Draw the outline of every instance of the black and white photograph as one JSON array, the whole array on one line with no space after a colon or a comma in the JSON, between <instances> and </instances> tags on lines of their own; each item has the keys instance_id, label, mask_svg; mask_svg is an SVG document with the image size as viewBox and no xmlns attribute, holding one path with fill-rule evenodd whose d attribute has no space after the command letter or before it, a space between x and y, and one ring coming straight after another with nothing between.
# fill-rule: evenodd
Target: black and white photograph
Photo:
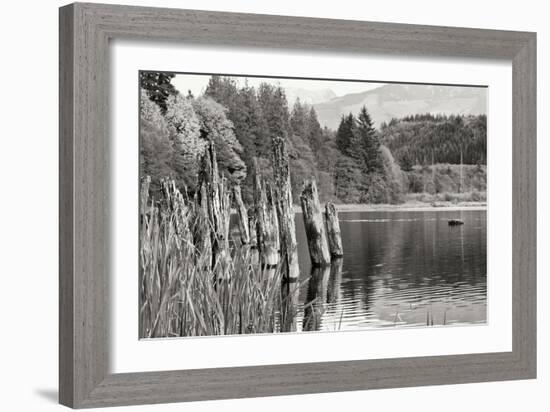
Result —
<instances>
[{"instance_id":1,"label":"black and white photograph","mask_svg":"<svg viewBox=\"0 0 550 412\"><path fill-rule=\"evenodd\" d=\"M140 194L139 338L151 338L322 331L333 332L380 328L433 327L480 324L487 323L486 217L487 185L487 87L267 77L139 71Z\"/></svg>"}]
</instances>

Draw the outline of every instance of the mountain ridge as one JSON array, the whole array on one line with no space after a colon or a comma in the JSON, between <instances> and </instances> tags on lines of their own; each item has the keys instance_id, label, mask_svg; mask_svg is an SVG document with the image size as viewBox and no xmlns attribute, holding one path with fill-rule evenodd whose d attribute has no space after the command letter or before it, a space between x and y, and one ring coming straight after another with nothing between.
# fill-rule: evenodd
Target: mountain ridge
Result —
<instances>
[{"instance_id":1,"label":"mountain ridge","mask_svg":"<svg viewBox=\"0 0 550 412\"><path fill-rule=\"evenodd\" d=\"M381 123L388 122L393 118L399 118L410 115L429 113L434 114L444 114L448 115L455 114L468 115L487 114L487 95L485 87L450 86L406 84L388 84L363 92L352 93L341 96L335 97L327 101L313 104L318 116L320 124L336 131L342 115L352 113L356 115L364 104L371 116L376 127L379 127Z\"/></svg>"}]
</instances>

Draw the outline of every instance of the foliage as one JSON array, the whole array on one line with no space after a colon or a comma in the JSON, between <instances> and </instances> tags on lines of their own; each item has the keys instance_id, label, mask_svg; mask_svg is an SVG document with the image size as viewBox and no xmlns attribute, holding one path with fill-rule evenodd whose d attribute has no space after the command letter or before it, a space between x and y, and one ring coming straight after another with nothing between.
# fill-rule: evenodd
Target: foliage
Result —
<instances>
[{"instance_id":1,"label":"foliage","mask_svg":"<svg viewBox=\"0 0 550 412\"><path fill-rule=\"evenodd\" d=\"M352 157L355 157L361 165L365 174L381 174L383 171L383 164L380 149L381 143L378 135L375 129L371 118L365 106L363 106L358 116L353 129L353 143Z\"/></svg>"},{"instance_id":2,"label":"foliage","mask_svg":"<svg viewBox=\"0 0 550 412\"><path fill-rule=\"evenodd\" d=\"M173 128L177 138L181 143L188 141L196 143L200 137L200 127L199 120L196 114L192 102L194 101L179 94L173 95L168 98L166 104L167 107L165 115L166 122Z\"/></svg>"},{"instance_id":3,"label":"foliage","mask_svg":"<svg viewBox=\"0 0 550 412\"><path fill-rule=\"evenodd\" d=\"M387 193L388 197L383 201L387 203L395 204L403 202L403 196L406 190L406 186L407 178L404 172L395 161L390 150L385 146L381 146L380 150L383 166L383 174L385 177L386 185L389 189Z\"/></svg>"},{"instance_id":4,"label":"foliage","mask_svg":"<svg viewBox=\"0 0 550 412\"><path fill-rule=\"evenodd\" d=\"M341 153L346 156L350 156L352 152L354 137L353 131L355 126L355 119L352 113L346 116L342 116L338 129L336 133L336 146Z\"/></svg>"},{"instance_id":5,"label":"foliage","mask_svg":"<svg viewBox=\"0 0 550 412\"><path fill-rule=\"evenodd\" d=\"M471 190L466 178L462 187L454 173L434 172L429 166L440 163L477 165L478 175L474 190L484 191L486 152L486 116L450 116L429 114L409 116L382 124L379 130L375 128L367 107L361 107L357 116L351 113L343 116L336 132L321 127L314 107L297 99L289 111L285 90L277 84L262 83L256 88L238 83L235 78L224 76L212 76L202 96L183 95L171 87L171 74L144 72L142 79L148 86L141 91L141 172L152 176L151 191L158 191L158 182L162 176L172 177L180 189L186 188L191 194L195 191L198 159L209 139L215 143L221 171L234 182L241 185L243 200L251 205L253 184L251 171L256 158L263 174L269 175L271 154L271 140L279 135L287 141L290 158L291 182L294 199L298 199L303 181L313 177L317 180L321 198L346 203L370 202L398 203L403 201L407 193L457 193Z\"/></svg>"},{"instance_id":6,"label":"foliage","mask_svg":"<svg viewBox=\"0 0 550 412\"><path fill-rule=\"evenodd\" d=\"M207 97L200 97L192 101L194 110L199 120L201 138L205 140L209 140L214 142L218 156L219 167L233 182L238 183L243 180L246 174L246 166L240 157L242 151L242 147L236 138L233 129L233 123L226 117L226 110L222 105Z\"/></svg>"},{"instance_id":7,"label":"foliage","mask_svg":"<svg viewBox=\"0 0 550 412\"><path fill-rule=\"evenodd\" d=\"M152 122L142 118L140 129L140 175L143 176L147 175L152 177L151 188L151 192L157 198L161 189L160 182L163 177L177 177L173 168L172 161L173 150L171 141L166 130L159 127Z\"/></svg>"},{"instance_id":8,"label":"foliage","mask_svg":"<svg viewBox=\"0 0 550 412\"><path fill-rule=\"evenodd\" d=\"M196 178L198 166L198 158L204 151L207 142L201 138L200 131L200 124L199 119L194 110L192 100L179 94L169 96L166 103L167 109L165 115L166 122L170 128L173 148L172 163L175 174L174 178L178 186L189 188L193 191L196 185Z\"/></svg>"},{"instance_id":9,"label":"foliage","mask_svg":"<svg viewBox=\"0 0 550 412\"><path fill-rule=\"evenodd\" d=\"M288 148L292 189L293 199L298 200L301 192L303 183L306 179L316 176L317 169L314 155L306 140L301 136L294 133L290 135Z\"/></svg>"},{"instance_id":10,"label":"foliage","mask_svg":"<svg viewBox=\"0 0 550 412\"><path fill-rule=\"evenodd\" d=\"M481 192L486 192L487 188L487 177L486 166L470 165L465 165L437 164L423 167L419 166L415 166L412 171L405 173L408 188L406 191L410 193L427 193L432 194L470 192L474 191Z\"/></svg>"},{"instance_id":11,"label":"foliage","mask_svg":"<svg viewBox=\"0 0 550 412\"><path fill-rule=\"evenodd\" d=\"M268 83L261 83L257 91L258 100L267 128L268 134L270 141L275 137L280 137L287 138L289 133L290 127L288 105L285 93L282 87L273 85Z\"/></svg>"},{"instance_id":12,"label":"foliage","mask_svg":"<svg viewBox=\"0 0 550 412\"><path fill-rule=\"evenodd\" d=\"M146 91L148 96L151 101L157 104L163 113L166 111L166 103L169 96L175 95L178 93L174 86L171 84L171 80L176 76L171 73L160 72L140 71L139 78L140 76L140 89Z\"/></svg>"},{"instance_id":13,"label":"foliage","mask_svg":"<svg viewBox=\"0 0 550 412\"><path fill-rule=\"evenodd\" d=\"M340 154L336 162L335 167L334 180L336 197L345 203L361 203L362 192L364 192L363 177L360 167L354 159L344 155Z\"/></svg>"},{"instance_id":14,"label":"foliage","mask_svg":"<svg viewBox=\"0 0 550 412\"><path fill-rule=\"evenodd\" d=\"M239 88L233 78L220 76L212 76L205 91L204 95L209 97L221 104L227 109L226 116L233 124L235 136L242 148L240 155L248 171L252 170L254 157L268 157L271 149L271 142L268 134L267 125L262 113L255 89L247 84L243 87ZM251 173L247 173L242 184L242 195L245 202L250 204L252 200L252 189L253 185Z\"/></svg>"},{"instance_id":15,"label":"foliage","mask_svg":"<svg viewBox=\"0 0 550 412\"><path fill-rule=\"evenodd\" d=\"M339 199L346 202L381 203L396 203L400 201L402 192L398 167L395 163L388 149L381 146L379 135L366 108L362 106L357 119L351 114L342 117L341 122L336 133L336 146L343 154L337 163L335 176L336 194Z\"/></svg>"},{"instance_id":16,"label":"foliage","mask_svg":"<svg viewBox=\"0 0 550 412\"><path fill-rule=\"evenodd\" d=\"M381 140L391 151L404 169L409 169L410 164L427 164L442 163L461 164L461 158L463 164L486 164L487 157L486 153L487 121L486 115L471 116L455 115L450 116L425 114L425 115L408 116L402 119L393 119L389 124L381 126Z\"/></svg>"}]
</instances>

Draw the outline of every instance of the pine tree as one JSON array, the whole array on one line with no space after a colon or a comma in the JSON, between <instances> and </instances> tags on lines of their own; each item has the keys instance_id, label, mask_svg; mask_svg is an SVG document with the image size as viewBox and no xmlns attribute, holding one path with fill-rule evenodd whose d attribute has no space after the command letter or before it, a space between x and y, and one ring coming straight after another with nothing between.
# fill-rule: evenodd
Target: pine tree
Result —
<instances>
[{"instance_id":1,"label":"pine tree","mask_svg":"<svg viewBox=\"0 0 550 412\"><path fill-rule=\"evenodd\" d=\"M268 130L270 140L278 136L285 138L288 138L290 127L287 98L284 91L280 86L276 86L266 83L261 83L258 89L258 100L262 111L262 115L265 120Z\"/></svg>"},{"instance_id":2,"label":"pine tree","mask_svg":"<svg viewBox=\"0 0 550 412\"><path fill-rule=\"evenodd\" d=\"M271 143L267 131L267 127L262 115L261 109L257 99L255 88L246 85L238 91L236 107L233 114L228 113L228 116L234 125L234 131L237 139L243 148L241 157L247 166L247 170L251 171L253 166L253 159L256 157L264 157L269 153ZM245 202L250 203L253 197L252 189L253 185L252 174L248 173L242 188L242 195Z\"/></svg>"},{"instance_id":3,"label":"pine tree","mask_svg":"<svg viewBox=\"0 0 550 412\"><path fill-rule=\"evenodd\" d=\"M176 75L172 73L154 72L142 71L139 73L140 81L140 87L144 90L146 90L150 100L156 103L160 108L163 114L166 112L166 102L169 96L178 94L178 92L171 83L171 81Z\"/></svg>"},{"instance_id":4,"label":"pine tree","mask_svg":"<svg viewBox=\"0 0 550 412\"><path fill-rule=\"evenodd\" d=\"M229 77L215 75L210 78L207 86L204 92L204 96L210 97L218 103L224 106L230 114L233 113L237 103L237 98L238 90L236 82L233 78Z\"/></svg>"},{"instance_id":5,"label":"pine tree","mask_svg":"<svg viewBox=\"0 0 550 412\"><path fill-rule=\"evenodd\" d=\"M342 116L339 127L336 133L336 145L339 151L348 157L351 153L352 144L354 139L353 130L355 126L355 118L352 113L346 116Z\"/></svg>"},{"instance_id":6,"label":"pine tree","mask_svg":"<svg viewBox=\"0 0 550 412\"><path fill-rule=\"evenodd\" d=\"M316 157L318 157L318 153L322 146L323 142L323 133L322 129L318 120L317 114L314 108L310 107L307 119L307 140L312 150Z\"/></svg>"},{"instance_id":7,"label":"pine tree","mask_svg":"<svg viewBox=\"0 0 550 412\"><path fill-rule=\"evenodd\" d=\"M290 118L290 122L291 130L293 134L301 136L302 138L306 138L308 135L308 120L307 105L301 103L300 99L298 97L294 104Z\"/></svg>"},{"instance_id":8,"label":"pine tree","mask_svg":"<svg viewBox=\"0 0 550 412\"><path fill-rule=\"evenodd\" d=\"M380 152L381 143L377 132L373 125L372 120L365 106L363 106L357 118L356 124L353 130L354 139L353 152L353 157L359 161L365 173L383 173L383 164Z\"/></svg>"}]
</instances>

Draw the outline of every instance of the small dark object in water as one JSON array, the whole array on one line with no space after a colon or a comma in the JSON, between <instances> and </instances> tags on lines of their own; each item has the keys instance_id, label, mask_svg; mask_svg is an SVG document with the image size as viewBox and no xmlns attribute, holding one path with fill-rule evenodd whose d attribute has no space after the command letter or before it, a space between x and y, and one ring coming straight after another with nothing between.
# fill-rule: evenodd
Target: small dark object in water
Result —
<instances>
[{"instance_id":1,"label":"small dark object in water","mask_svg":"<svg viewBox=\"0 0 550 412\"><path fill-rule=\"evenodd\" d=\"M464 223L464 221L460 219L449 219L448 221L448 225L450 226L454 226L463 225Z\"/></svg>"}]
</instances>

